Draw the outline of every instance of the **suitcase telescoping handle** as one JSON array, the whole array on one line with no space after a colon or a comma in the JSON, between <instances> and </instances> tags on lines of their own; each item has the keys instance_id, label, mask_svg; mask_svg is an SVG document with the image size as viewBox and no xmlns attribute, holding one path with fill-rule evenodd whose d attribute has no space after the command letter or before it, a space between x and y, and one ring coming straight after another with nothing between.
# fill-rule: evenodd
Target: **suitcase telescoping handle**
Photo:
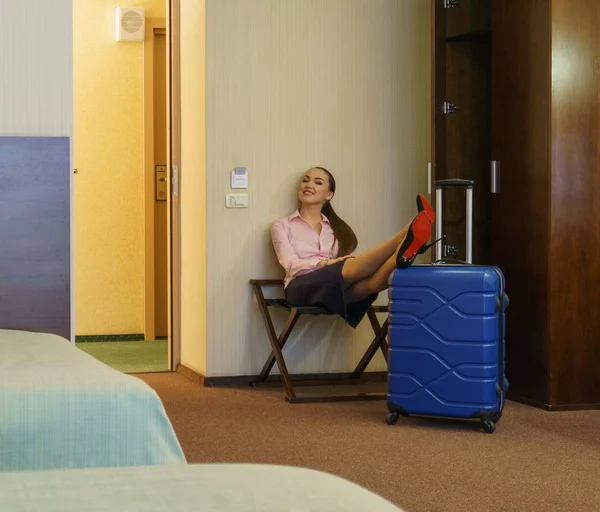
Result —
<instances>
[{"instance_id":1,"label":"suitcase telescoping handle","mask_svg":"<svg viewBox=\"0 0 600 512\"><path fill-rule=\"evenodd\" d=\"M443 180L439 180L435 182L436 192L436 241L443 237L442 230L443 226L442 219L442 201L443 189L446 187L466 187L466 219L467 223L466 242L466 263L472 264L472 244L473 230L472 226L473 200L473 191L474 181L461 179L447 179ZM442 244L438 243L436 246L436 261L442 260Z\"/></svg>"}]
</instances>

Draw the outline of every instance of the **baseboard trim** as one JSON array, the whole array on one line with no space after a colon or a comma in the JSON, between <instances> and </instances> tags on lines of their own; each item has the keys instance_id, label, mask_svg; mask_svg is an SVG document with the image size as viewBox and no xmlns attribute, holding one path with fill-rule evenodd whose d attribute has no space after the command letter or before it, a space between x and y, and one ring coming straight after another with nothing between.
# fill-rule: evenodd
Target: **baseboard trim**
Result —
<instances>
[{"instance_id":1,"label":"baseboard trim","mask_svg":"<svg viewBox=\"0 0 600 512\"><path fill-rule=\"evenodd\" d=\"M188 379L198 384L205 385L205 377L199 373L181 364L177 364L176 372Z\"/></svg>"},{"instance_id":2,"label":"baseboard trim","mask_svg":"<svg viewBox=\"0 0 600 512\"><path fill-rule=\"evenodd\" d=\"M203 377L204 387L210 387L233 388L248 387L259 378L257 375L244 375L242 376L208 377ZM351 373L312 373L310 374L291 374L290 376L293 382L326 380L339 380L341 381L350 377ZM360 379L363 383L384 382L387 380L387 372L365 372ZM266 383L272 383L276 384L282 382L280 375L272 375L266 378Z\"/></svg>"},{"instance_id":3,"label":"baseboard trim","mask_svg":"<svg viewBox=\"0 0 600 512\"><path fill-rule=\"evenodd\" d=\"M221 377L206 377L182 364L178 364L176 372L188 379L205 387L222 388L238 388L249 387L258 380L258 375L227 376ZM324 379L334 380L347 378L352 374L348 373L312 373L310 374L293 374L289 376L296 382L319 380ZM387 372L365 372L360 379L363 383L384 382L387 380ZM279 375L272 375L267 378L266 382L276 384L280 383L281 379Z\"/></svg>"},{"instance_id":4,"label":"baseboard trim","mask_svg":"<svg viewBox=\"0 0 600 512\"><path fill-rule=\"evenodd\" d=\"M600 403L578 404L566 404L560 405L546 404L522 397L516 398L511 396L510 400L514 402L520 403L549 412L572 412L577 411L600 410Z\"/></svg>"},{"instance_id":5,"label":"baseboard trim","mask_svg":"<svg viewBox=\"0 0 600 512\"><path fill-rule=\"evenodd\" d=\"M140 334L115 334L93 335L76 335L75 338L76 343L79 342L109 342L132 341L144 341L144 333Z\"/></svg>"}]
</instances>

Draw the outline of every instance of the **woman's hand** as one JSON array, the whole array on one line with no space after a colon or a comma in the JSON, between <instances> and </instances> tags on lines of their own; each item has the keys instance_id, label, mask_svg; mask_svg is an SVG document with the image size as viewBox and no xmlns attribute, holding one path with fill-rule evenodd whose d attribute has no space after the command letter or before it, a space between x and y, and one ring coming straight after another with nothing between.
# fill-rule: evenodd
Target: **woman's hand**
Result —
<instances>
[{"instance_id":1,"label":"woman's hand","mask_svg":"<svg viewBox=\"0 0 600 512\"><path fill-rule=\"evenodd\" d=\"M354 258L355 256L351 254L349 255L348 255L333 259L323 260L317 264L317 268L321 268L327 265L330 265L349 258Z\"/></svg>"},{"instance_id":2,"label":"woman's hand","mask_svg":"<svg viewBox=\"0 0 600 512\"><path fill-rule=\"evenodd\" d=\"M316 266L318 268L322 268L330 263L331 260L327 259L322 259L324 260L319 261Z\"/></svg>"}]
</instances>

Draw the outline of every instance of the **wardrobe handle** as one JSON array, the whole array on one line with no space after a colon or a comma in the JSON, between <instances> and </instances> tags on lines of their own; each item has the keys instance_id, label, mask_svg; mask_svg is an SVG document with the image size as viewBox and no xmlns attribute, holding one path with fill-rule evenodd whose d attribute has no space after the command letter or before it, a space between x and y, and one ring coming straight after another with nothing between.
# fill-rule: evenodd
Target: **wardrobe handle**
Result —
<instances>
[{"instance_id":1,"label":"wardrobe handle","mask_svg":"<svg viewBox=\"0 0 600 512\"><path fill-rule=\"evenodd\" d=\"M491 193L494 194L500 193L500 162L494 159L491 163Z\"/></svg>"},{"instance_id":2,"label":"wardrobe handle","mask_svg":"<svg viewBox=\"0 0 600 512\"><path fill-rule=\"evenodd\" d=\"M427 188L428 190L428 194L431 195L432 191L432 186L431 188L432 180L432 163L430 162L428 162L428 184Z\"/></svg>"}]
</instances>

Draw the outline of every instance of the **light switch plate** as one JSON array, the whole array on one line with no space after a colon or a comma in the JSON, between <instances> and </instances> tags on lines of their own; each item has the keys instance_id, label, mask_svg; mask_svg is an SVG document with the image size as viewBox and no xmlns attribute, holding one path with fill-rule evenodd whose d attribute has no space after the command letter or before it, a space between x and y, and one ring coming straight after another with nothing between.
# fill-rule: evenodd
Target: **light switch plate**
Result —
<instances>
[{"instance_id":1,"label":"light switch plate","mask_svg":"<svg viewBox=\"0 0 600 512\"><path fill-rule=\"evenodd\" d=\"M226 194L226 208L248 208L248 194Z\"/></svg>"}]
</instances>

